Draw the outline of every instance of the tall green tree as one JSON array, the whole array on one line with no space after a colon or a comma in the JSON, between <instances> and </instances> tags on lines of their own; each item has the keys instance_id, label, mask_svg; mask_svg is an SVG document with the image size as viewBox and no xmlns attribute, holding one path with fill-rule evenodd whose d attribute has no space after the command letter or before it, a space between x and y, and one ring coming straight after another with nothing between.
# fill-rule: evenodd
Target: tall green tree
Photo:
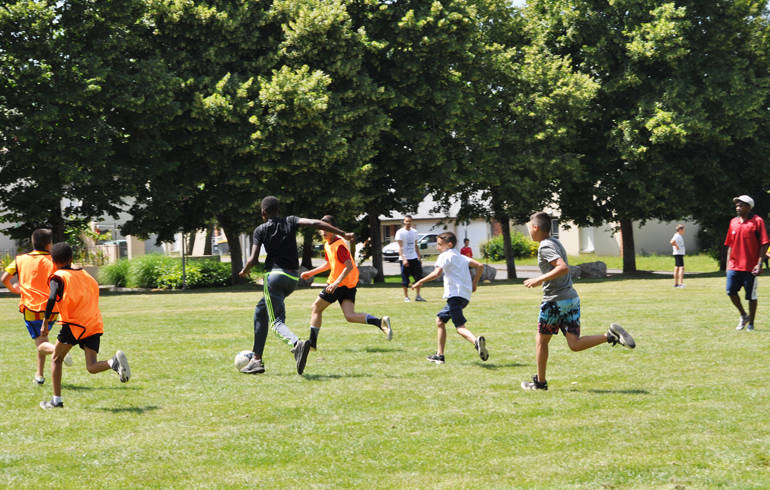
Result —
<instances>
[{"instance_id":1,"label":"tall green tree","mask_svg":"<svg viewBox=\"0 0 770 490\"><path fill-rule=\"evenodd\" d=\"M143 42L151 28L143 22L144 1L96 2L73 0L69 1L28 1L6 2L0 8L0 183L4 190L0 202L3 222L17 224L6 231L14 238L26 238L35 227L52 227L55 241L63 240L66 220L82 222L106 213L115 216L123 204L122 197L132 193L131 175L138 167L149 166L154 156L163 150L164 144L152 129L174 110L169 89L172 82L161 60Z\"/></svg>"},{"instance_id":2,"label":"tall green tree","mask_svg":"<svg viewBox=\"0 0 770 490\"><path fill-rule=\"evenodd\" d=\"M540 30L546 44L554 53L570 57L576 68L597 80L600 88L590 122L582 127L579 145L584 154L579 168L560 181L559 189L562 217L581 223L618 222L623 244L624 272L636 271L632 222L653 219L676 219L696 208L704 191L698 170L705 163L697 158L706 154L716 154L741 136L755 138L766 77L751 62L752 18L761 14L764 2L685 1L676 3L653 0L600 2L575 0L557 2L534 0L529 2L526 11L529 24Z\"/></svg>"},{"instance_id":3,"label":"tall green tree","mask_svg":"<svg viewBox=\"0 0 770 490\"><path fill-rule=\"evenodd\" d=\"M393 210L412 211L428 193L428 182L441 180L445 173L445 164L457 155L458 142L453 132L462 113L465 80L456 66L467 63L466 58L471 55L468 49L476 28L474 21L475 11L472 1L462 0L381 2L377 0L349 1L348 9L356 29L365 31L369 43L363 63L364 68L382 92L381 107L390 122L376 137L377 154L371 159L371 167L361 191L372 239L373 263L379 271L377 281L383 280L379 215L389 214Z\"/></svg>"},{"instance_id":4,"label":"tall green tree","mask_svg":"<svg viewBox=\"0 0 770 490\"><path fill-rule=\"evenodd\" d=\"M458 138L462 143L463 157L452 161L458 166L450 174L451 189L459 195L463 204L463 217L486 216L498 222L502 227L508 277L516 277L510 230L511 223L525 223L530 214L552 202L556 175L567 171L576 164L575 142L582 115L595 93L596 85L587 75L574 72L568 57L561 57L548 52L537 33L528 32L521 16L505 1L490 0L477 2L478 11L476 22L479 28L472 49L473 57L463 71L468 82L465 115L458 126Z\"/></svg>"}]
</instances>

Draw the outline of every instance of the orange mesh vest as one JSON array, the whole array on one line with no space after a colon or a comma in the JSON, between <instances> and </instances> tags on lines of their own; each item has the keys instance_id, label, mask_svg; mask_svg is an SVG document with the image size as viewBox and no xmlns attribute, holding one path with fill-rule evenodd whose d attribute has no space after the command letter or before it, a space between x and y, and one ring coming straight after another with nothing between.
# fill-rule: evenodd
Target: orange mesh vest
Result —
<instances>
[{"instance_id":1,"label":"orange mesh vest","mask_svg":"<svg viewBox=\"0 0 770 490\"><path fill-rule=\"evenodd\" d=\"M343 247L347 249L347 247L342 239L338 238L331 243L325 242L324 247L330 266L330 272L327 283L332 283L345 271L345 264L338 261L337 252L339 247ZM339 285L350 288L354 288L358 285L359 271L351 254L351 260L353 264L353 268Z\"/></svg>"},{"instance_id":2,"label":"orange mesh vest","mask_svg":"<svg viewBox=\"0 0 770 490\"><path fill-rule=\"evenodd\" d=\"M16 257L16 270L19 282L20 292L20 297L19 310L22 312L29 310L35 312L41 312L45 311L47 301L50 293L49 284L49 279L56 269L50 254L46 253L31 253L20 255ZM55 306L53 310L55 312L60 310Z\"/></svg>"},{"instance_id":3,"label":"orange mesh vest","mask_svg":"<svg viewBox=\"0 0 770 490\"><path fill-rule=\"evenodd\" d=\"M61 322L69 324L71 332L76 339L81 339L96 334L103 333L103 323L101 314L98 307L99 289L97 281L82 269L75 270L71 269L59 269L53 274L62 280L64 284L63 292L59 301L59 309L61 317Z\"/></svg>"}]
</instances>

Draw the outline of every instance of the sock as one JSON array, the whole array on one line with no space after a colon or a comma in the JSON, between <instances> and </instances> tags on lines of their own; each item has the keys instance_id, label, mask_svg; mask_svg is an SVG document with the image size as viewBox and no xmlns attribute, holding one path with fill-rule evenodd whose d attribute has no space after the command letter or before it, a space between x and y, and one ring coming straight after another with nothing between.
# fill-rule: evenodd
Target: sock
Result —
<instances>
[{"instance_id":1,"label":"sock","mask_svg":"<svg viewBox=\"0 0 770 490\"><path fill-rule=\"evenodd\" d=\"M62 397L60 396L55 396L55 394L52 398L52 403L56 405L61 404L62 402Z\"/></svg>"},{"instance_id":2,"label":"sock","mask_svg":"<svg viewBox=\"0 0 770 490\"><path fill-rule=\"evenodd\" d=\"M317 346L317 339L320 332L320 327L315 327L311 326L310 329L310 334L309 338L310 344L313 348Z\"/></svg>"},{"instance_id":3,"label":"sock","mask_svg":"<svg viewBox=\"0 0 770 490\"><path fill-rule=\"evenodd\" d=\"M113 365L115 362L115 358L112 358L107 361L109 367L114 369Z\"/></svg>"},{"instance_id":4,"label":"sock","mask_svg":"<svg viewBox=\"0 0 770 490\"><path fill-rule=\"evenodd\" d=\"M366 323L375 326L379 328L381 321L380 319L371 315L367 313L366 316Z\"/></svg>"}]
</instances>

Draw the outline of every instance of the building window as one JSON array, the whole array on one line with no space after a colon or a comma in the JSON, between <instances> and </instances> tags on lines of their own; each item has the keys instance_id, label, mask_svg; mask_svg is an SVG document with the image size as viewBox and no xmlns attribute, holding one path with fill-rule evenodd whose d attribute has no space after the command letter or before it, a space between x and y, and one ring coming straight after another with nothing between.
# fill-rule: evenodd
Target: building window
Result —
<instances>
[{"instance_id":1,"label":"building window","mask_svg":"<svg viewBox=\"0 0 770 490\"><path fill-rule=\"evenodd\" d=\"M558 239L559 237L559 220L554 218L551 221L551 236L554 238Z\"/></svg>"}]
</instances>

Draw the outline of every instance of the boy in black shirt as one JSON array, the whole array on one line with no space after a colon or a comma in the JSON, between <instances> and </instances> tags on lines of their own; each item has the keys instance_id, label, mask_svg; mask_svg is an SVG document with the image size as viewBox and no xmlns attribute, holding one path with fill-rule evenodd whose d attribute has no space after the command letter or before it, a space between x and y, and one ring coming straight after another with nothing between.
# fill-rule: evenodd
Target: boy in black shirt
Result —
<instances>
[{"instance_id":1,"label":"boy in black shirt","mask_svg":"<svg viewBox=\"0 0 770 490\"><path fill-rule=\"evenodd\" d=\"M271 325L278 336L291 346L296 362L298 374L302 375L311 343L300 339L289 329L285 322L286 313L284 299L294 291L298 280L299 261L297 252L296 233L299 226L309 226L341 235L350 240L354 238L354 234L345 232L336 227L320 220L301 218L295 216L281 217L279 213L279 200L273 196L267 196L261 202L261 213L265 222L254 229L251 255L238 275L245 278L252 267L258 263L260 250L263 244L268 254L265 260L264 296L256 306L254 316L254 333L253 356L251 361L240 371L247 374L257 374L265 371L262 355L269 325Z\"/></svg>"}]
</instances>

